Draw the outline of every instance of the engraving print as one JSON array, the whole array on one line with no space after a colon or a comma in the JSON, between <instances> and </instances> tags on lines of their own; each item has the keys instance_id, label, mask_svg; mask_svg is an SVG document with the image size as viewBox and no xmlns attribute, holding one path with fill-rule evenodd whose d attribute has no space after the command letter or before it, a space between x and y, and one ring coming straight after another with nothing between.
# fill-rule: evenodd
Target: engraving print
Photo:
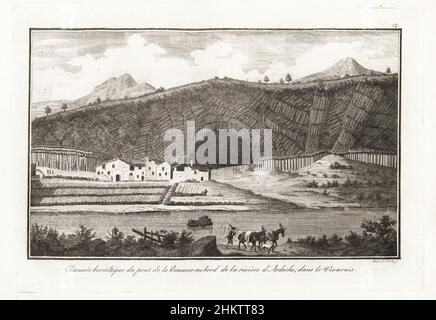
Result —
<instances>
[{"instance_id":1,"label":"engraving print","mask_svg":"<svg viewBox=\"0 0 436 320\"><path fill-rule=\"evenodd\" d=\"M212 258L217 259L400 258L399 226L400 112L401 31L393 29L79 29L30 29L29 168L28 258L63 259L101 258L184 259Z\"/></svg>"}]
</instances>

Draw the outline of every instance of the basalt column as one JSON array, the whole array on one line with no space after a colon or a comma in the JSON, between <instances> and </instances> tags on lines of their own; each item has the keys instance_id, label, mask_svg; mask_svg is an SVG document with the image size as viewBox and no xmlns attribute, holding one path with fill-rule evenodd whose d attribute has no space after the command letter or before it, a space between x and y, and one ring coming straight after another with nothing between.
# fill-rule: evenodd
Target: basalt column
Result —
<instances>
[{"instance_id":1,"label":"basalt column","mask_svg":"<svg viewBox=\"0 0 436 320\"><path fill-rule=\"evenodd\" d=\"M378 86L369 85L362 83L357 84L352 98L346 111L340 133L333 148L333 152L337 153L346 152L351 148L352 148L356 140L359 136L366 123L369 116L379 104L383 96L383 89Z\"/></svg>"},{"instance_id":2,"label":"basalt column","mask_svg":"<svg viewBox=\"0 0 436 320\"><path fill-rule=\"evenodd\" d=\"M309 120L308 133L305 145L305 152L314 152L319 150L319 141L323 124L325 121L326 111L328 102L328 98L325 92L318 91L314 93L313 103L310 111Z\"/></svg>"}]
</instances>

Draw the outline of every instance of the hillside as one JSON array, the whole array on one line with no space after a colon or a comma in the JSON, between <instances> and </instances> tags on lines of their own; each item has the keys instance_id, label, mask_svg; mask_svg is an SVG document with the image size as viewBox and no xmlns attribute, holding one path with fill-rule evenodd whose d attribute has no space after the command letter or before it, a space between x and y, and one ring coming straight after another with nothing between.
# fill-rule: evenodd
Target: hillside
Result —
<instances>
[{"instance_id":1,"label":"hillside","mask_svg":"<svg viewBox=\"0 0 436 320\"><path fill-rule=\"evenodd\" d=\"M69 100L55 100L51 101L47 101L31 103L30 113L31 115L31 119L42 117L46 116L45 109L48 105L52 111L53 112L59 112L61 111L61 107L63 103L66 103L69 108L72 109L77 108L77 106L73 105L73 102Z\"/></svg>"},{"instance_id":2,"label":"hillside","mask_svg":"<svg viewBox=\"0 0 436 320\"><path fill-rule=\"evenodd\" d=\"M112 101L104 101L98 104L37 119L32 122L32 145L49 145L77 147L102 154L106 158L122 157L128 159L143 159L146 155L156 158L163 159L166 144L163 139L165 131L170 128L184 129L186 121L195 119L197 128L208 127L213 129L222 128L271 128L273 132L273 156L287 156L322 150L330 150L341 152L351 149L371 149L395 151L397 147L397 120L398 76L394 75L377 75L328 81L297 84L261 84L229 79L215 79L171 89L137 98Z\"/></svg>"}]
</instances>

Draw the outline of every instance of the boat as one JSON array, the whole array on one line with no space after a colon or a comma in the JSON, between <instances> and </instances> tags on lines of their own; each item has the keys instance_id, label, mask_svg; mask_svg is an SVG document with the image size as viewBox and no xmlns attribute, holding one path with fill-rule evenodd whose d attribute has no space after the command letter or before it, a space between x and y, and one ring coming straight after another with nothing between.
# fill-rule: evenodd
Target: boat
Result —
<instances>
[{"instance_id":1,"label":"boat","mask_svg":"<svg viewBox=\"0 0 436 320\"><path fill-rule=\"evenodd\" d=\"M212 220L206 215L204 216L202 216L197 219L193 220L194 219L190 219L187 224L190 227L203 227L212 226L213 224Z\"/></svg>"}]
</instances>

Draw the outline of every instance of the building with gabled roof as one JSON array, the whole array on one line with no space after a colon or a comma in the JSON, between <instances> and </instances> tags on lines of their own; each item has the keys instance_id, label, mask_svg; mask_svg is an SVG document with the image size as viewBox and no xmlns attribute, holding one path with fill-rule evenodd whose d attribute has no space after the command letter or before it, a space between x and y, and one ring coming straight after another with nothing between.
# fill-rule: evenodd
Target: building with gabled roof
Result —
<instances>
[{"instance_id":1,"label":"building with gabled roof","mask_svg":"<svg viewBox=\"0 0 436 320\"><path fill-rule=\"evenodd\" d=\"M101 177L101 180L118 182L119 181L136 181L159 180L170 180L172 176L172 168L168 163L164 162L159 164L154 160L148 157L144 160L146 161L128 160L117 158L100 163L96 168L96 172L99 177Z\"/></svg>"},{"instance_id":2,"label":"building with gabled roof","mask_svg":"<svg viewBox=\"0 0 436 320\"><path fill-rule=\"evenodd\" d=\"M210 180L210 170L205 168L201 166L195 165L180 164L175 166L173 172L173 180L177 182L188 181L195 181L202 182Z\"/></svg>"}]
</instances>

